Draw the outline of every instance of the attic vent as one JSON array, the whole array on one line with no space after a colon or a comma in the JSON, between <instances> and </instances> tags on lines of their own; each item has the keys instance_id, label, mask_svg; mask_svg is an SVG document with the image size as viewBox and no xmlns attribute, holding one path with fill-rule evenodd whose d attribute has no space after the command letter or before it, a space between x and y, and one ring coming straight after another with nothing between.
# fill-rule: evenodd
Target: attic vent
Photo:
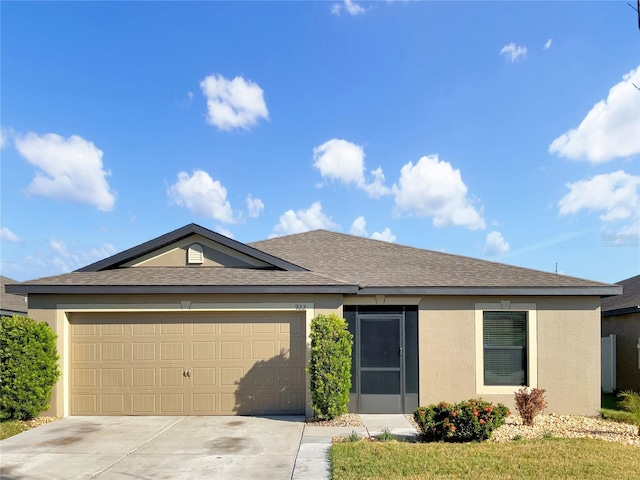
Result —
<instances>
[{"instance_id":1,"label":"attic vent","mask_svg":"<svg viewBox=\"0 0 640 480\"><path fill-rule=\"evenodd\" d=\"M187 264L203 264L203 249L201 245L197 244L193 244L188 248Z\"/></svg>"}]
</instances>

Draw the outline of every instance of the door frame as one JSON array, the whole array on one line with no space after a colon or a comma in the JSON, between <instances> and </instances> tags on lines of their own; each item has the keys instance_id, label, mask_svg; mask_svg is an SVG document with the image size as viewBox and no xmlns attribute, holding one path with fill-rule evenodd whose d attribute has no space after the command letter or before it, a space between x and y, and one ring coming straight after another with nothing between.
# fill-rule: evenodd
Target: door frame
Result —
<instances>
[{"instance_id":1,"label":"door frame","mask_svg":"<svg viewBox=\"0 0 640 480\"><path fill-rule=\"evenodd\" d=\"M356 337L354 342L356 366L356 400L358 413L403 413L405 409L405 394L406 386L404 353L405 355L405 336L404 313L356 313ZM399 369L400 377L399 390L398 394L361 394L362 385L361 376L362 372L361 359L362 325L362 320L373 321L381 321L396 320L398 325L399 335ZM373 369L374 371L376 367L364 367Z\"/></svg>"}]
</instances>

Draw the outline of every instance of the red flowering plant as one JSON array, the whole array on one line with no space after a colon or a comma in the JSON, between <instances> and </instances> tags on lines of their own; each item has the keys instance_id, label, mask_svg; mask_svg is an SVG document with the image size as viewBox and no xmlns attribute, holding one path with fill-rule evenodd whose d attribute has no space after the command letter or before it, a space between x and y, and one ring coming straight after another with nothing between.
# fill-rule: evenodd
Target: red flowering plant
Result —
<instances>
[{"instance_id":1,"label":"red flowering plant","mask_svg":"<svg viewBox=\"0 0 640 480\"><path fill-rule=\"evenodd\" d=\"M493 431L504 423L506 418L510 413L507 407L502 404L495 405L481 399L473 399L454 404L443 402L425 407L419 407L414 413L414 417L421 430L423 441L436 441L459 442L480 441L490 438Z\"/></svg>"}]
</instances>

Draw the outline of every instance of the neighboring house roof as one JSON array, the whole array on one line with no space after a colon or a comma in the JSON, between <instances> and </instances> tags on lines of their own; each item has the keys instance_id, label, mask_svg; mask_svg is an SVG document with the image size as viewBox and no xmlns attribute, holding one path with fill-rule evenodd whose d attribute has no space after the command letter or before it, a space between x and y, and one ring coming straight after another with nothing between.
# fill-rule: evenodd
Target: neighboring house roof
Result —
<instances>
[{"instance_id":1,"label":"neighboring house roof","mask_svg":"<svg viewBox=\"0 0 640 480\"><path fill-rule=\"evenodd\" d=\"M5 291L5 285L12 285L19 282L4 276L0 276L0 310L2 314L21 314L26 315L28 310L27 303L24 296L7 293Z\"/></svg>"},{"instance_id":2,"label":"neighboring house roof","mask_svg":"<svg viewBox=\"0 0 640 480\"><path fill-rule=\"evenodd\" d=\"M431 251L344 234L319 230L270 239L246 245L196 225L191 224L74 272L15 285L10 288L14 293L317 293L434 295L441 294L464 295L617 295L622 287L466 257ZM190 236L199 235L267 263L267 268L183 267L124 267L128 262Z\"/></svg>"},{"instance_id":3,"label":"neighboring house roof","mask_svg":"<svg viewBox=\"0 0 640 480\"><path fill-rule=\"evenodd\" d=\"M640 275L632 277L616 283L622 286L623 290L622 295L602 299L601 304L602 316L608 316L640 312Z\"/></svg>"}]
</instances>

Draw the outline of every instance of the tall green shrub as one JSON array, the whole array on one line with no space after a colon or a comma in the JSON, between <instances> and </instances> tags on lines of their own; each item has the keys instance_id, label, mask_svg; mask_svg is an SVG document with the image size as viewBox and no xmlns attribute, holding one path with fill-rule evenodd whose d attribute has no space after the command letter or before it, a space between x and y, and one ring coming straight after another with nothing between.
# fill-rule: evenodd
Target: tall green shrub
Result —
<instances>
[{"instance_id":1,"label":"tall green shrub","mask_svg":"<svg viewBox=\"0 0 640 480\"><path fill-rule=\"evenodd\" d=\"M351 360L353 337L349 331L345 320L335 314L325 315L321 314L312 320L310 336L311 340L311 349L310 360L307 370L309 374L313 410L318 417L332 419L347 412L347 407L351 385Z\"/></svg>"},{"instance_id":2,"label":"tall green shrub","mask_svg":"<svg viewBox=\"0 0 640 480\"><path fill-rule=\"evenodd\" d=\"M37 416L49 407L52 389L60 374L57 362L56 335L46 323L19 316L2 316L0 320L0 419L9 419L26 420Z\"/></svg>"}]
</instances>

